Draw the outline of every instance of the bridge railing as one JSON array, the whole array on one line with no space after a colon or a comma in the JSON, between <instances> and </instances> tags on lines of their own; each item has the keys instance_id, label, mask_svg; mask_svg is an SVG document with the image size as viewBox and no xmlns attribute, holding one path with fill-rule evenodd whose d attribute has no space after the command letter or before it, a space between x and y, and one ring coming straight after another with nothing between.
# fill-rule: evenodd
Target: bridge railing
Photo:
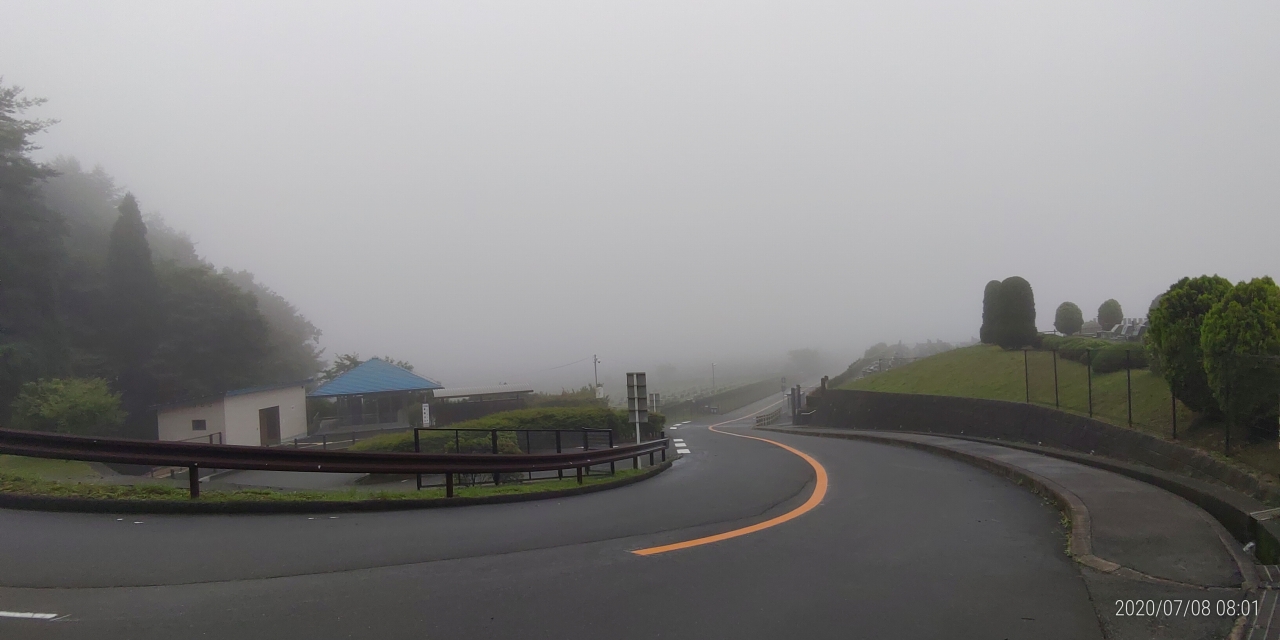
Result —
<instances>
[{"instance_id":1,"label":"bridge railing","mask_svg":"<svg viewBox=\"0 0 1280 640\"><path fill-rule=\"evenodd\" d=\"M0 453L32 457L157 466L187 467L191 498L199 498L199 469L229 469L275 471L387 474L398 475L444 474L446 479L446 495L452 498L454 474L496 474L575 470L580 484L585 468L633 458L637 465L639 457L648 455L652 464L655 453L665 461L670 440L666 438L611 448L555 453L503 454L481 453L426 453L322 451L274 447L253 447L161 441L145 441L0 429Z\"/></svg>"}]
</instances>

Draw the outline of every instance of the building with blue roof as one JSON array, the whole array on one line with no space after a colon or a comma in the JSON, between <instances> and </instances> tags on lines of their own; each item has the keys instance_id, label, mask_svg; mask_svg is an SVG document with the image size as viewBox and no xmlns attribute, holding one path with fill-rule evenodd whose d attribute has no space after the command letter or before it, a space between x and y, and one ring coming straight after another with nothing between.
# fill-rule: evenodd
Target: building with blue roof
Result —
<instances>
[{"instance_id":1,"label":"building with blue roof","mask_svg":"<svg viewBox=\"0 0 1280 640\"><path fill-rule=\"evenodd\" d=\"M372 358L316 388L307 397L334 402L337 416L319 419L316 433L382 428L407 427L410 422L410 409L421 405L432 391L444 388L440 383L378 358Z\"/></svg>"}]
</instances>

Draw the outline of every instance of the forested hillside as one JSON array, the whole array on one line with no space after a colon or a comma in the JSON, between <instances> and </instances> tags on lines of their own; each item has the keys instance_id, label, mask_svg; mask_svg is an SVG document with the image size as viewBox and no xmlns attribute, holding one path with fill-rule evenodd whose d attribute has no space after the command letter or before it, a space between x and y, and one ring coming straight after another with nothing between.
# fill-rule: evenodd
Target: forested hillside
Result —
<instances>
[{"instance_id":1,"label":"forested hillside","mask_svg":"<svg viewBox=\"0 0 1280 640\"><path fill-rule=\"evenodd\" d=\"M101 378L120 399L128 416L119 434L148 438L154 426L150 406L246 386L307 378L321 369L319 330L283 298L246 271L218 270L198 255L190 237L167 226L158 215L141 215L146 196L125 193L101 167L86 171L73 157L44 164L31 159L31 137L53 123L23 119L23 112L38 102L23 97L19 89L0 84L0 425L10 425L12 404L27 384L43 378Z\"/></svg>"}]
</instances>

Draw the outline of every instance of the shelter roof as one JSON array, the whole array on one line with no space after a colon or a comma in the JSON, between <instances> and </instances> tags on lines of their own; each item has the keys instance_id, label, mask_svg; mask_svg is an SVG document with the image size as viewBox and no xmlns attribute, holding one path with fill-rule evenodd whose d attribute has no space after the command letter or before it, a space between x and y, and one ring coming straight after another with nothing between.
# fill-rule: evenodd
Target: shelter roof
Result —
<instances>
[{"instance_id":1,"label":"shelter roof","mask_svg":"<svg viewBox=\"0 0 1280 640\"><path fill-rule=\"evenodd\" d=\"M309 397L328 397L370 394L403 391L420 391L442 389L442 384L377 358L373 358L340 375L311 392Z\"/></svg>"}]
</instances>

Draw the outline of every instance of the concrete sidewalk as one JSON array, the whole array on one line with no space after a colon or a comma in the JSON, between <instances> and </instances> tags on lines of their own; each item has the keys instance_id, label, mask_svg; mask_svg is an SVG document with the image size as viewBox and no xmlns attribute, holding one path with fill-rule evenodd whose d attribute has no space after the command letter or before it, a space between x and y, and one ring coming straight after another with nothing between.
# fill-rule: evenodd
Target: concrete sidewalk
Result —
<instances>
[{"instance_id":1,"label":"concrete sidewalk","mask_svg":"<svg viewBox=\"0 0 1280 640\"><path fill-rule=\"evenodd\" d=\"M1254 640L1280 639L1280 624L1271 624L1266 610L1259 622L1256 615L1176 615L1134 616L1116 615L1123 610L1123 601L1208 600L1216 606L1218 601L1273 600L1258 591L1257 566L1220 523L1194 504L1163 489L1105 470L1021 450L986 443L922 434L809 427L777 427L764 430L795 434L869 441L920 449L973 463L1022 483L1027 482L1068 511L1073 519L1069 551L1077 559L1107 638L1203 638L1250 637Z\"/></svg>"}]
</instances>

